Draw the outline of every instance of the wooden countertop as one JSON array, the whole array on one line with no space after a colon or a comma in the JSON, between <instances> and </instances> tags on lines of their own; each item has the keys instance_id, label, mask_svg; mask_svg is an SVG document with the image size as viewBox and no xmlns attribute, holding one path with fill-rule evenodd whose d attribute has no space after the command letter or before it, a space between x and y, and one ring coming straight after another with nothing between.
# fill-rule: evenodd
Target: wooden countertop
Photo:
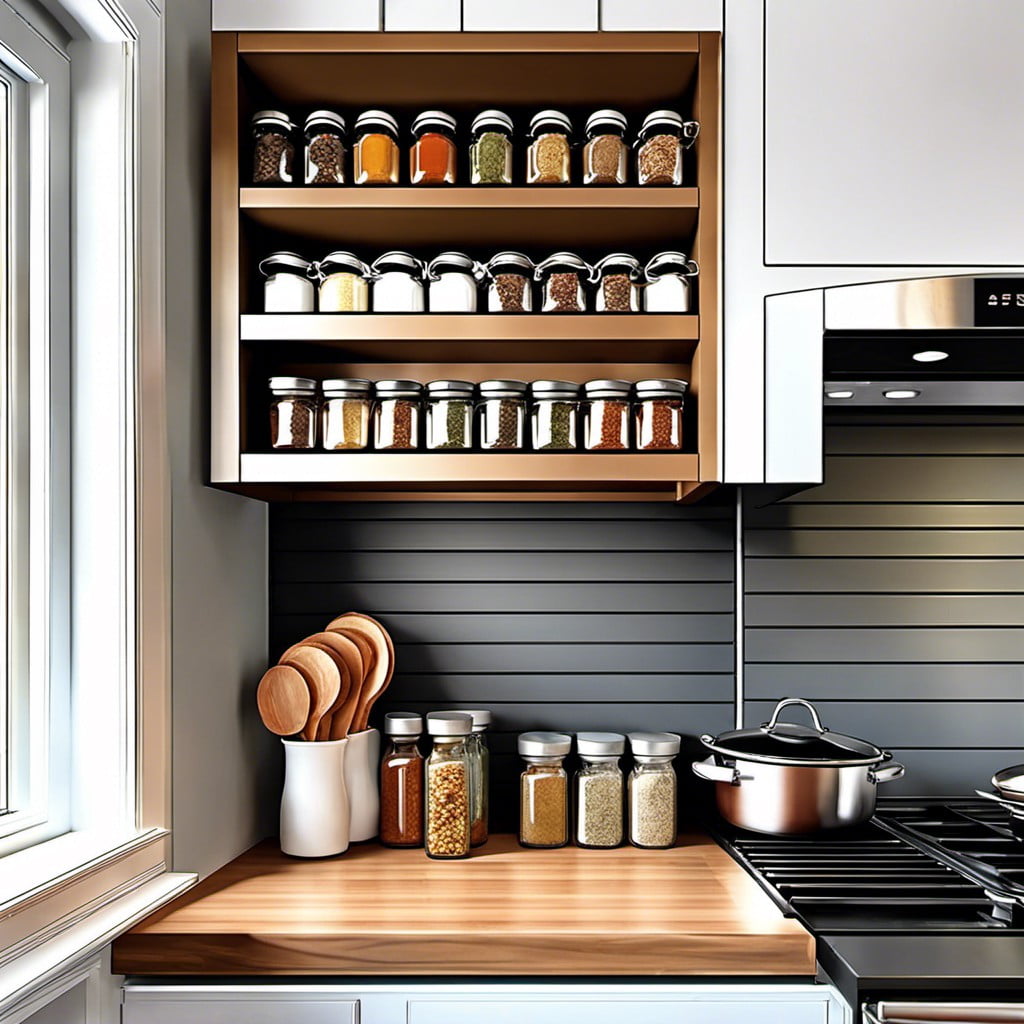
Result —
<instances>
[{"instance_id":1,"label":"wooden countertop","mask_svg":"<svg viewBox=\"0 0 1024 1024\"><path fill-rule=\"evenodd\" d=\"M815 939L796 922L785 918L753 880L706 835L688 834L672 850L523 850L511 836L496 836L466 861L430 861L421 850L388 850L372 844L353 847L343 857L308 861L284 857L272 841L256 846L114 942L113 969L116 973L151 975L703 975L794 976L815 974Z\"/></svg>"}]
</instances>

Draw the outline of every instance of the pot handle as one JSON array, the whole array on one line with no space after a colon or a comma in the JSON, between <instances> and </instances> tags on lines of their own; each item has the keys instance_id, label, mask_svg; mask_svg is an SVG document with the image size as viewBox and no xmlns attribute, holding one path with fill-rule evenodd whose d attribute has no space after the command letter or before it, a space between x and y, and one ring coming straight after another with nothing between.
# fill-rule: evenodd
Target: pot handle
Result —
<instances>
[{"instance_id":1,"label":"pot handle","mask_svg":"<svg viewBox=\"0 0 1024 1024\"><path fill-rule=\"evenodd\" d=\"M703 779L714 782L723 782L739 787L741 777L737 768L719 765L715 763L714 757L701 761L692 763L691 767L694 774Z\"/></svg>"},{"instance_id":2,"label":"pot handle","mask_svg":"<svg viewBox=\"0 0 1024 1024\"><path fill-rule=\"evenodd\" d=\"M810 715L815 730L820 734L829 731L822 725L815 707L809 701L799 698L789 698L778 701L770 720L764 728L766 732L771 733L777 726L781 711L788 706L797 705L805 707Z\"/></svg>"},{"instance_id":3,"label":"pot handle","mask_svg":"<svg viewBox=\"0 0 1024 1024\"><path fill-rule=\"evenodd\" d=\"M870 770L870 778L872 782L879 784L897 780L903 777L905 773L905 766L900 763L893 762L883 767L878 767Z\"/></svg>"}]
</instances>

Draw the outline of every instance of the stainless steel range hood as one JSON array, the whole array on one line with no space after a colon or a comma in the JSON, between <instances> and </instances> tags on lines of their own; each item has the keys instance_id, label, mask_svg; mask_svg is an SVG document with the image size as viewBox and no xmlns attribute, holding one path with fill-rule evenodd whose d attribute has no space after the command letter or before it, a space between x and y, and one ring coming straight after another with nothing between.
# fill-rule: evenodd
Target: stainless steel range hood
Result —
<instances>
[{"instance_id":1,"label":"stainless steel range hood","mask_svg":"<svg viewBox=\"0 0 1024 1024\"><path fill-rule=\"evenodd\" d=\"M939 277L825 289L824 400L826 408L855 407L1024 407L1024 276Z\"/></svg>"}]
</instances>

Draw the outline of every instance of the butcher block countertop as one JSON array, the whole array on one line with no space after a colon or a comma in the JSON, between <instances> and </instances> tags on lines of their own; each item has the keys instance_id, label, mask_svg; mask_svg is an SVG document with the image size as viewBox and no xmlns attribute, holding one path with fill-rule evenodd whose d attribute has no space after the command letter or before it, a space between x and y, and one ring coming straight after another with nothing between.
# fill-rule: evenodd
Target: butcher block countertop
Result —
<instances>
[{"instance_id":1,"label":"butcher block countertop","mask_svg":"<svg viewBox=\"0 0 1024 1024\"><path fill-rule=\"evenodd\" d=\"M318 861L284 857L273 842L257 845L115 941L112 966L115 973L146 975L405 975L505 976L556 975L799 976L815 974L815 939L796 922L783 916L755 882L706 835L686 834L672 850L521 849L512 836L496 836L466 861L430 861L421 850L391 850L372 844L353 847L343 856Z\"/></svg>"}]
</instances>

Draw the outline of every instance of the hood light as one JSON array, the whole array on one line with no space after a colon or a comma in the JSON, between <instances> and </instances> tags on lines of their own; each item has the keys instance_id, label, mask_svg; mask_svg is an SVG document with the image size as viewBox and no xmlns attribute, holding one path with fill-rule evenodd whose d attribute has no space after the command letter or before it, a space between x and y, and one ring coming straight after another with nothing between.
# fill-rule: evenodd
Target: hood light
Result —
<instances>
[{"instance_id":1,"label":"hood light","mask_svg":"<svg viewBox=\"0 0 1024 1024\"><path fill-rule=\"evenodd\" d=\"M949 358L949 353L938 350L927 350L914 353L912 357L915 361L925 363L937 362Z\"/></svg>"},{"instance_id":2,"label":"hood light","mask_svg":"<svg viewBox=\"0 0 1024 1024\"><path fill-rule=\"evenodd\" d=\"M833 390L829 391L826 391L826 397L830 399L842 400L854 398L855 392L851 390Z\"/></svg>"},{"instance_id":3,"label":"hood light","mask_svg":"<svg viewBox=\"0 0 1024 1024\"><path fill-rule=\"evenodd\" d=\"M885 398L891 400L907 400L914 399L920 396L921 391L912 389L890 389L883 392Z\"/></svg>"}]
</instances>

